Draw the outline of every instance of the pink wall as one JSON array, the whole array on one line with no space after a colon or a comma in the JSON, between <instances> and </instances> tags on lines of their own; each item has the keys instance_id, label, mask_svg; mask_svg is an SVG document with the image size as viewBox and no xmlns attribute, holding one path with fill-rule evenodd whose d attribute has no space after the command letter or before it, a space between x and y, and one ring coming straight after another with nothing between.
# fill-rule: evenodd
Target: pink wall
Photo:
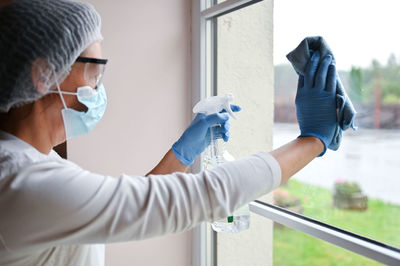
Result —
<instances>
[{"instance_id":1,"label":"pink wall","mask_svg":"<svg viewBox=\"0 0 400 266\"><path fill-rule=\"evenodd\" d=\"M155 166L190 122L190 75L191 71L190 50L190 0L109 1L105 0L90 0L103 17L104 56L109 59L105 75L104 82L108 96L108 107L104 118L91 134L68 142L68 158L89 170L118 177L121 173L144 175ZM190 264L191 256L191 242L190 233L177 234L143 241L108 245L106 253L106 265L162 265L185 266Z\"/></svg>"}]
</instances>

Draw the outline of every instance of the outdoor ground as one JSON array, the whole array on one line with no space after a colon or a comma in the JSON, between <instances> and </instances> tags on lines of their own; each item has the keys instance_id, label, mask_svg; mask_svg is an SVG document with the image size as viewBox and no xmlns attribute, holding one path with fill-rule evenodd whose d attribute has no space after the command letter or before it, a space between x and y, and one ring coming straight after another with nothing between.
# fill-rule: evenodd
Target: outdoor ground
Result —
<instances>
[{"instance_id":1,"label":"outdoor ground","mask_svg":"<svg viewBox=\"0 0 400 266\"><path fill-rule=\"evenodd\" d=\"M306 184L292 178L287 185L280 188L287 190L292 195L301 199L304 211L303 214L310 217L358 234L363 235L396 247L400 247L400 233L399 229L400 205L386 203L380 200L369 199L367 211L363 212L337 209L332 207L331 190L317 186ZM274 265L280 266L285 265L352 265L381 265L376 262L365 258L300 232L284 227L284 228L274 228Z\"/></svg>"},{"instance_id":2,"label":"outdoor ground","mask_svg":"<svg viewBox=\"0 0 400 266\"><path fill-rule=\"evenodd\" d=\"M345 131L342 142L338 151L334 151L328 150L324 156L314 160L306 167L296 174L296 179L308 184L320 186L328 189L332 188L336 180L350 181L357 182L368 197L380 199L385 202L389 202L395 204L400 205L400 193L397 191L400 186L400 159L399 155L400 147L400 130L381 130L359 128L357 131L349 130ZM286 124L274 123L274 148L277 148L286 143L296 138L299 134L299 129L297 124ZM400 220L399 215L396 219Z\"/></svg>"}]
</instances>

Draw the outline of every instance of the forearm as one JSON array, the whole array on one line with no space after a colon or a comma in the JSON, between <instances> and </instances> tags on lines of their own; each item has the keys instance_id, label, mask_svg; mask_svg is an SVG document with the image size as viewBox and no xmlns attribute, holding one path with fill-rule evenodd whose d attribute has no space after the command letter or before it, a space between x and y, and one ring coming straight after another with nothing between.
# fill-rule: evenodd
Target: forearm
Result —
<instances>
[{"instance_id":1,"label":"forearm","mask_svg":"<svg viewBox=\"0 0 400 266\"><path fill-rule=\"evenodd\" d=\"M278 161L280 166L282 175L281 184L284 184L292 176L308 164L324 150L324 145L317 137L302 137L296 139L281 147L269 153ZM171 149L167 153L155 168L149 172L146 176L154 174L155 175L170 174L176 172L186 172L189 168L178 160Z\"/></svg>"},{"instance_id":2,"label":"forearm","mask_svg":"<svg viewBox=\"0 0 400 266\"><path fill-rule=\"evenodd\" d=\"M176 172L186 172L188 168L189 167L185 165L180 161L179 161L171 149L167 152L167 153L155 168L149 172L146 176L151 175L161 175L170 174Z\"/></svg>"},{"instance_id":3,"label":"forearm","mask_svg":"<svg viewBox=\"0 0 400 266\"><path fill-rule=\"evenodd\" d=\"M281 185L288 181L288 179L308 164L324 150L324 146L322 142L317 138L313 137L302 137L296 139L289 143L269 153L278 161L281 168Z\"/></svg>"}]
</instances>

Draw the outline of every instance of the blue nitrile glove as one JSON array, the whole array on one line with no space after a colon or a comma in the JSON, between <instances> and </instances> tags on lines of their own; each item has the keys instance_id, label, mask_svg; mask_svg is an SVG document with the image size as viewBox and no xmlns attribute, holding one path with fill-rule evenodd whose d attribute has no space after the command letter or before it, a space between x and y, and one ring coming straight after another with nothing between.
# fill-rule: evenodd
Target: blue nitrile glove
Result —
<instances>
[{"instance_id":1,"label":"blue nitrile glove","mask_svg":"<svg viewBox=\"0 0 400 266\"><path fill-rule=\"evenodd\" d=\"M214 138L221 137L226 142L229 138L229 130L230 126L229 121L229 115L224 111L221 112L209 115L199 113L192 122L191 124L185 131L178 141L173 144L172 150L177 158L185 165L191 165L197 156L201 154L210 144L210 127L217 125L221 125L213 128ZM240 106L235 105L231 105L232 111L237 112L241 110Z\"/></svg>"},{"instance_id":2,"label":"blue nitrile glove","mask_svg":"<svg viewBox=\"0 0 400 266\"><path fill-rule=\"evenodd\" d=\"M297 117L301 133L299 137L312 136L319 138L323 143L325 147L323 152L319 156L324 155L333 138L337 125L336 90L336 68L334 64L331 64L332 60L331 55L326 55L319 65L320 55L319 51L315 51L311 57L307 65L305 75L299 77L298 88L296 98L296 107Z\"/></svg>"},{"instance_id":3,"label":"blue nitrile glove","mask_svg":"<svg viewBox=\"0 0 400 266\"><path fill-rule=\"evenodd\" d=\"M350 99L347 94L341 81L339 76L337 74L336 97L338 112L338 124L332 141L327 148L335 150L339 148L342 138L342 133L349 128L356 130L355 121L356 111ZM307 37L291 52L286 56L296 71L300 75L305 75L307 64L311 57L314 51L319 51L322 57L329 54L332 55L332 61L335 65L335 59L329 46L322 36L313 36L311 37Z\"/></svg>"}]
</instances>

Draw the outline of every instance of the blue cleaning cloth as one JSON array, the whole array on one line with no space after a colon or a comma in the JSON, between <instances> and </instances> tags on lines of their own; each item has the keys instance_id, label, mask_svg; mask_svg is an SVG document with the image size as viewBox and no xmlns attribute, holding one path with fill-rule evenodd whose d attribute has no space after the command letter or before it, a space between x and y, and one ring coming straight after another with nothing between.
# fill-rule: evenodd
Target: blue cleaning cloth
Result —
<instances>
[{"instance_id":1,"label":"blue cleaning cloth","mask_svg":"<svg viewBox=\"0 0 400 266\"><path fill-rule=\"evenodd\" d=\"M319 50L321 55L321 60L328 54L332 55L332 62L336 63L335 59L331 50L325 40L319 36L307 37L291 52L287 56L287 58L291 63L297 73L304 76L306 65L313 52ZM340 145L342 137L342 131L346 130L351 127L354 131L357 129L354 124L356 112L350 99L345 92L343 85L338 74L337 76L336 99L338 111L338 124L333 139L328 148L332 150L337 150Z\"/></svg>"}]
</instances>

